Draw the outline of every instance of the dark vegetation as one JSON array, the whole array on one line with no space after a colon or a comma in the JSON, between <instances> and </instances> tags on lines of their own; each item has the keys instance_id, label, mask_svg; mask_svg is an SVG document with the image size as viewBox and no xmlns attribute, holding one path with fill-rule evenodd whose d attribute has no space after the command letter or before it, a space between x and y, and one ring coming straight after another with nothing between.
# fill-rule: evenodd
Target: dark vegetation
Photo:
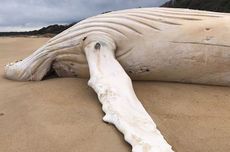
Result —
<instances>
[{"instance_id":1,"label":"dark vegetation","mask_svg":"<svg viewBox=\"0 0 230 152\"><path fill-rule=\"evenodd\" d=\"M71 24L65 25L56 25L58 24L48 26L46 27L40 28L42 29L32 31L24 32L0 32L0 36L40 36L51 37L57 35L59 33L60 33L65 30L72 26L76 23L78 22L76 22Z\"/></svg>"},{"instance_id":2,"label":"dark vegetation","mask_svg":"<svg viewBox=\"0 0 230 152\"><path fill-rule=\"evenodd\" d=\"M171 0L162 5L164 7L181 8L187 8L201 10L213 11L220 12L230 12L230 0Z\"/></svg>"}]
</instances>

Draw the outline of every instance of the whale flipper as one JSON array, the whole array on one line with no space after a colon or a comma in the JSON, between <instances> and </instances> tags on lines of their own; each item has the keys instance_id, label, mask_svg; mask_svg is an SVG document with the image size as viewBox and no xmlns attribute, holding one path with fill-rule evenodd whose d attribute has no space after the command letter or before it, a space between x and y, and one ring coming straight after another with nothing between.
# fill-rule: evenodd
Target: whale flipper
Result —
<instances>
[{"instance_id":1,"label":"whale flipper","mask_svg":"<svg viewBox=\"0 0 230 152\"><path fill-rule=\"evenodd\" d=\"M170 145L167 143L156 126L154 122L145 110L141 103L136 96L132 86L132 82L130 78L122 67L116 59L114 54L115 50L115 44L109 38L100 40L100 38L96 39L86 38L88 39L84 48L89 67L90 73L90 79L88 83L94 90L97 94L100 101L102 105L102 108L105 113L103 120L107 122L111 123L115 125L119 131L123 133L126 141L131 144L134 152L173 152Z\"/></svg>"}]
</instances>

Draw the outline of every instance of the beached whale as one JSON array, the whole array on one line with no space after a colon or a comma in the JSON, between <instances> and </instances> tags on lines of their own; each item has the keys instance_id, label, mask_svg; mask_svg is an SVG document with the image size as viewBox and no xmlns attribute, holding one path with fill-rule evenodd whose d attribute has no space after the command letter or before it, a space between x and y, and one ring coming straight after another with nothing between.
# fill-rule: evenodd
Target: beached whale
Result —
<instances>
[{"instance_id":1,"label":"beached whale","mask_svg":"<svg viewBox=\"0 0 230 152\"><path fill-rule=\"evenodd\" d=\"M157 8L139 8L112 12L88 18L82 21L51 39L46 44L24 60L6 65L5 70L5 74L7 78L21 81L32 80L42 80L47 73L54 71L61 77L69 76L82 77L90 77L89 84L97 93L100 101L103 105L103 109L106 115L103 119L108 122L115 124L118 129L124 134L125 138L132 146L134 152L168 152L172 151L171 146L165 141L152 120L138 100L133 90L130 78L134 80L151 80L193 83L230 86L230 15L225 13L220 13L183 9Z\"/></svg>"},{"instance_id":2,"label":"beached whale","mask_svg":"<svg viewBox=\"0 0 230 152\"><path fill-rule=\"evenodd\" d=\"M86 19L51 39L50 41L26 59L22 61L7 67L6 76L11 79L22 80L41 80L48 71L53 68L59 76L68 76L89 77L87 62L82 47L82 42L87 36L94 35L107 35L112 39L116 45L116 50L115 52L116 58L132 79L139 80L150 80L171 81L220 85L230 85L230 75L229 71L230 61L230 37L229 39L230 31L230 15L228 14L182 9L156 8L144 8L140 9L133 9L114 12L100 15Z\"/></svg>"}]
</instances>

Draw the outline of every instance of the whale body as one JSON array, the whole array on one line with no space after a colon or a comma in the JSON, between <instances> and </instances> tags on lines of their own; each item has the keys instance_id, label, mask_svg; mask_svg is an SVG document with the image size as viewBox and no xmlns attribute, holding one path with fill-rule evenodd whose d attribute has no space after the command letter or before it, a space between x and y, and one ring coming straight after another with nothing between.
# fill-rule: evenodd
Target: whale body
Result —
<instances>
[{"instance_id":1,"label":"whale body","mask_svg":"<svg viewBox=\"0 0 230 152\"><path fill-rule=\"evenodd\" d=\"M92 35L103 36L111 38L116 46L115 54L116 58L130 77L134 80L153 80L204 84L219 85L230 85L230 15L226 13L221 13L184 9L160 8L139 8L126 10L116 11L88 18L78 23L49 40L45 45L40 48L24 60L8 64L5 68L6 77L10 79L19 80L42 80L49 71L55 71L59 77L73 76L86 78L90 76L87 62L82 46L82 42Z\"/></svg>"}]
</instances>

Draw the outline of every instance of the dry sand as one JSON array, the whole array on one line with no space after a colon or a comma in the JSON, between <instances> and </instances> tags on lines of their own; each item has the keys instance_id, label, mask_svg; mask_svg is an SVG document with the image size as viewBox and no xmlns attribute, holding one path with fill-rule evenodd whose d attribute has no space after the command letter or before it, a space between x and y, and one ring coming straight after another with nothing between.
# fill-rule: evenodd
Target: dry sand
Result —
<instances>
[{"instance_id":1,"label":"dry sand","mask_svg":"<svg viewBox=\"0 0 230 152\"><path fill-rule=\"evenodd\" d=\"M17 82L8 80L3 77L3 66L7 63L25 57L49 39L46 38L0 38L0 137L0 152L131 152L131 148L123 139L122 135L111 125L106 124L102 121L103 113L98 100L94 92L87 85L87 80L76 78L59 78L51 79L39 82ZM134 82L134 87L137 95L167 140L173 147L176 152L226 152L230 151L230 88L224 87L205 86L184 84L152 82Z\"/></svg>"}]
</instances>

